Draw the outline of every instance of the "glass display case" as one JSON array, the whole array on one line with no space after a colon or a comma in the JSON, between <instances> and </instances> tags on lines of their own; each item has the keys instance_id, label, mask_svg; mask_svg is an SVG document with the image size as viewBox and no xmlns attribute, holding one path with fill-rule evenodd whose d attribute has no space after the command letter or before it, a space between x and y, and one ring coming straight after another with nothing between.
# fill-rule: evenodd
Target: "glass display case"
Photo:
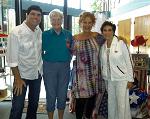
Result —
<instances>
[{"instance_id":1,"label":"glass display case","mask_svg":"<svg viewBox=\"0 0 150 119\"><path fill-rule=\"evenodd\" d=\"M15 1L11 0L0 0L0 101L2 101L6 99L8 97L10 97L12 88L11 78L9 77L12 77L8 74L10 74L10 69L11 68L7 67L6 58L7 42L7 39L8 35L15 26L15 9L14 5Z\"/></svg>"},{"instance_id":2,"label":"glass display case","mask_svg":"<svg viewBox=\"0 0 150 119\"><path fill-rule=\"evenodd\" d=\"M5 62L6 50L7 41L6 38L7 40L7 35L5 34L0 34L0 101L1 101L8 97L7 88L6 81L6 77L8 74L6 72L6 67L4 66L6 66Z\"/></svg>"}]
</instances>

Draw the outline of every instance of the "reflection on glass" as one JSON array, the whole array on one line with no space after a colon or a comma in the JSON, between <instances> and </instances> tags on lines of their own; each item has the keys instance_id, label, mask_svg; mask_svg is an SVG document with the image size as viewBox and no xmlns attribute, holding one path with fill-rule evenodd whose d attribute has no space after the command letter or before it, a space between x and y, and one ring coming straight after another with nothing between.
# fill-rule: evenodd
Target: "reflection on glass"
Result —
<instances>
[{"instance_id":1,"label":"reflection on glass","mask_svg":"<svg viewBox=\"0 0 150 119\"><path fill-rule=\"evenodd\" d=\"M68 0L68 7L73 8L80 9L80 0ZM87 1L89 0L85 0ZM81 0L81 1L82 1L83 0Z\"/></svg>"},{"instance_id":2,"label":"reflection on glass","mask_svg":"<svg viewBox=\"0 0 150 119\"><path fill-rule=\"evenodd\" d=\"M111 9L118 7L118 5L121 6L126 4L134 0L112 0L110 1Z\"/></svg>"},{"instance_id":3,"label":"reflection on glass","mask_svg":"<svg viewBox=\"0 0 150 119\"><path fill-rule=\"evenodd\" d=\"M62 6L64 5L64 0L31 0L34 1L43 3L47 3L55 5Z\"/></svg>"},{"instance_id":4,"label":"reflection on glass","mask_svg":"<svg viewBox=\"0 0 150 119\"><path fill-rule=\"evenodd\" d=\"M9 34L16 25L15 20L15 9L9 9L8 12L8 16L10 17L7 18L9 22L8 23L8 32Z\"/></svg>"},{"instance_id":5,"label":"reflection on glass","mask_svg":"<svg viewBox=\"0 0 150 119\"><path fill-rule=\"evenodd\" d=\"M44 15L44 31L50 29L52 27L50 23L50 20L49 15Z\"/></svg>"},{"instance_id":6,"label":"reflection on glass","mask_svg":"<svg viewBox=\"0 0 150 119\"><path fill-rule=\"evenodd\" d=\"M49 3L50 5L52 0L31 0L34 1L44 3Z\"/></svg>"},{"instance_id":7,"label":"reflection on glass","mask_svg":"<svg viewBox=\"0 0 150 119\"><path fill-rule=\"evenodd\" d=\"M78 34L80 29L79 26L79 17L72 17L72 34L75 35L73 34Z\"/></svg>"},{"instance_id":8,"label":"reflection on glass","mask_svg":"<svg viewBox=\"0 0 150 119\"><path fill-rule=\"evenodd\" d=\"M0 1L0 32L2 32L2 5Z\"/></svg>"},{"instance_id":9,"label":"reflection on glass","mask_svg":"<svg viewBox=\"0 0 150 119\"><path fill-rule=\"evenodd\" d=\"M52 4L54 5L63 6L64 4L64 0L52 0Z\"/></svg>"},{"instance_id":10,"label":"reflection on glass","mask_svg":"<svg viewBox=\"0 0 150 119\"><path fill-rule=\"evenodd\" d=\"M12 4L16 1L4 0L0 0L0 33L9 34L11 31L13 27L14 29L15 23L15 13L14 9L10 9L15 7L12 6L15 4Z\"/></svg>"},{"instance_id":11,"label":"reflection on glass","mask_svg":"<svg viewBox=\"0 0 150 119\"><path fill-rule=\"evenodd\" d=\"M81 0L81 9L83 10L92 11L92 7L91 6L94 1L92 0Z\"/></svg>"}]
</instances>

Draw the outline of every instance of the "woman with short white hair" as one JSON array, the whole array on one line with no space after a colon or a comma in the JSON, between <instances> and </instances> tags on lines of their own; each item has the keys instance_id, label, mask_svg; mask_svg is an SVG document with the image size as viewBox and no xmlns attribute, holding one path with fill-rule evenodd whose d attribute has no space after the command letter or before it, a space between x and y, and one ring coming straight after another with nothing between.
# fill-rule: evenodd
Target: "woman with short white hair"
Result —
<instances>
[{"instance_id":1,"label":"woman with short white hair","mask_svg":"<svg viewBox=\"0 0 150 119\"><path fill-rule=\"evenodd\" d=\"M55 9L53 10L49 13L50 21L51 23L56 22L52 20L57 20L55 19L59 20L61 24L62 25L64 17L63 15L63 11L62 13L59 9ZM58 18L59 19L57 19L57 18Z\"/></svg>"},{"instance_id":2,"label":"woman with short white hair","mask_svg":"<svg viewBox=\"0 0 150 119\"><path fill-rule=\"evenodd\" d=\"M49 15L50 17L50 21L52 26L53 27L48 30L43 32L42 37L42 47L43 67L43 77L46 91L47 107L48 115L49 119L53 119L53 115L55 110L55 103L57 99L57 106L59 119L63 119L64 110L66 105L67 91L70 75L70 66L71 54L70 50L72 43L72 34L68 31L62 28L63 18L63 14L60 10L56 9L52 10Z\"/></svg>"}]
</instances>

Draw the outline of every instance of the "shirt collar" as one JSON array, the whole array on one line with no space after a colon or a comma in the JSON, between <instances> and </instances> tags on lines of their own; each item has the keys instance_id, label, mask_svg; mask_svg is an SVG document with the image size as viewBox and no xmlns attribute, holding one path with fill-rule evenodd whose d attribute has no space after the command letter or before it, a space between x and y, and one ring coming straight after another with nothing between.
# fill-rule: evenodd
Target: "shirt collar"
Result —
<instances>
[{"instance_id":1,"label":"shirt collar","mask_svg":"<svg viewBox=\"0 0 150 119\"><path fill-rule=\"evenodd\" d=\"M58 34L54 29L55 28L51 28L52 35L53 34L55 34L60 35L61 33L65 34L64 31L64 29L62 27L61 30Z\"/></svg>"},{"instance_id":2,"label":"shirt collar","mask_svg":"<svg viewBox=\"0 0 150 119\"><path fill-rule=\"evenodd\" d=\"M25 21L27 20L23 21L22 25L23 23L23 27L24 25L28 30L33 32L27 25L25 22L27 22ZM39 29L39 25L37 26L36 27L34 31L38 30Z\"/></svg>"}]
</instances>

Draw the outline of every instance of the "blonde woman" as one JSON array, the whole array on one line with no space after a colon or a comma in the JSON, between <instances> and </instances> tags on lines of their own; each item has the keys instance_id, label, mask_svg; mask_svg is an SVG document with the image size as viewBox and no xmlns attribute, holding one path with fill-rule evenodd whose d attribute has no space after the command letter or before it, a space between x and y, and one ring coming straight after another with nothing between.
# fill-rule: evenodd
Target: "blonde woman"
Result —
<instances>
[{"instance_id":1,"label":"blonde woman","mask_svg":"<svg viewBox=\"0 0 150 119\"><path fill-rule=\"evenodd\" d=\"M105 88L103 84L101 85L98 84L103 81L100 78L99 56L100 47L101 45L104 41L103 36L95 32L92 32L91 30L95 23L95 17L93 13L88 12L84 12L80 15L79 19L79 23L80 27L82 30L82 32L74 36L74 50L73 52L76 57L75 67L75 72L73 81L73 85L71 101L70 108L73 109L74 107L75 106L76 118L78 119L82 119L83 117L87 119L90 119L92 114L93 109L95 105L95 100L97 95L101 88L101 92ZM76 102L76 103L74 106L74 102Z\"/></svg>"}]
</instances>

